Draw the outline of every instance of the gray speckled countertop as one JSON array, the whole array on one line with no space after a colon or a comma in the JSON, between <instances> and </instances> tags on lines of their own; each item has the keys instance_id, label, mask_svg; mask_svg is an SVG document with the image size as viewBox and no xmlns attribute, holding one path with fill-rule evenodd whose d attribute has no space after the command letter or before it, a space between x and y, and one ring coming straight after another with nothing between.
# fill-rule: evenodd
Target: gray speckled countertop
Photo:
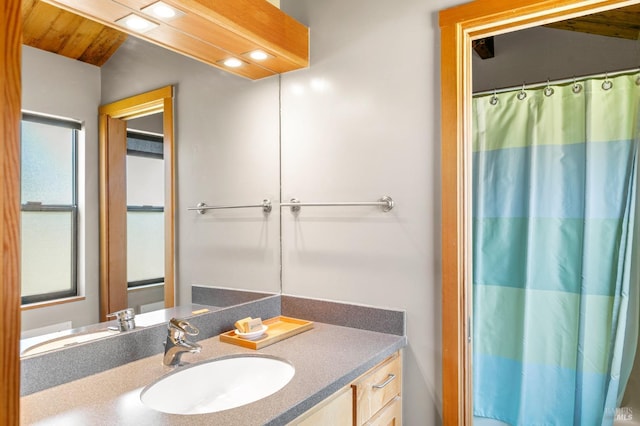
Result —
<instances>
[{"instance_id":1,"label":"gray speckled countertop","mask_svg":"<svg viewBox=\"0 0 640 426\"><path fill-rule=\"evenodd\" d=\"M263 399L240 407L211 414L193 415L176 415L160 413L144 406L139 399L140 389L173 370L162 365L162 353L149 357L81 379L35 393L21 398L21 424L55 425L196 425L239 426L284 425L353 380L385 358L406 345L406 337L315 322L313 329L257 351L221 342L217 336L201 341L203 349L199 354L185 354L183 360L191 363L234 354L266 354L286 359L295 367L296 373L290 382L281 390Z\"/></svg>"}]
</instances>

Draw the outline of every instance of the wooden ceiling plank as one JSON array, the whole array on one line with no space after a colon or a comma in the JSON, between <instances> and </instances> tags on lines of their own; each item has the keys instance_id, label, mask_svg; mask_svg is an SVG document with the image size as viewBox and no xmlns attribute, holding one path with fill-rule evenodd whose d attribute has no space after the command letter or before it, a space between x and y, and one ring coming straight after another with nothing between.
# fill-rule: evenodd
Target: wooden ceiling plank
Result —
<instances>
[{"instance_id":1,"label":"wooden ceiling plank","mask_svg":"<svg viewBox=\"0 0 640 426\"><path fill-rule=\"evenodd\" d=\"M42 1L34 0L23 0L23 13L30 12L24 17L25 27L23 43L44 50L99 66L108 60L109 55L115 52L126 38L126 34L107 27L99 23ZM122 6L110 9L114 13L122 13ZM102 35L105 28L109 29Z\"/></svg>"},{"instance_id":2,"label":"wooden ceiling plank","mask_svg":"<svg viewBox=\"0 0 640 426\"><path fill-rule=\"evenodd\" d=\"M127 34L118 32L116 34L114 31L114 35L107 37L112 41L101 50L102 56L95 55L96 60L95 65L100 67L105 64L126 40L129 36ZM113 30L105 27L105 31L110 30L113 32Z\"/></svg>"},{"instance_id":3,"label":"wooden ceiling plank","mask_svg":"<svg viewBox=\"0 0 640 426\"><path fill-rule=\"evenodd\" d=\"M78 26L84 18L78 16L65 11L60 11L55 18L51 22L47 36L43 38L39 44L39 48L52 52L57 52L65 45L71 34L70 29ZM57 9L49 5L41 4L51 10Z\"/></svg>"},{"instance_id":4,"label":"wooden ceiling plank","mask_svg":"<svg viewBox=\"0 0 640 426\"><path fill-rule=\"evenodd\" d=\"M103 27L101 31L96 36L93 42L78 59L85 62L93 64L97 66L102 66L120 46L127 39L127 35L107 27Z\"/></svg>"},{"instance_id":5,"label":"wooden ceiling plank","mask_svg":"<svg viewBox=\"0 0 640 426\"><path fill-rule=\"evenodd\" d=\"M600 14L588 16L585 17L585 20L605 21L607 20L612 22L630 25L638 25L638 19L640 15L640 11L633 11L626 9L628 10L615 10L603 12Z\"/></svg>"},{"instance_id":6,"label":"wooden ceiling plank","mask_svg":"<svg viewBox=\"0 0 640 426\"><path fill-rule=\"evenodd\" d=\"M38 3L34 5L27 18L23 20L23 43L31 45L35 44L34 47L38 47L37 45L46 37L50 30L51 24L62 11L55 8L51 9L49 5Z\"/></svg>"},{"instance_id":7,"label":"wooden ceiling plank","mask_svg":"<svg viewBox=\"0 0 640 426\"><path fill-rule=\"evenodd\" d=\"M616 26L634 27L640 25L640 13L634 12L618 12L614 13L608 12L604 12L600 14L591 15L571 20L572 21L578 21L588 23L590 22L595 23L605 23Z\"/></svg>"},{"instance_id":8,"label":"wooden ceiling plank","mask_svg":"<svg viewBox=\"0 0 640 426\"><path fill-rule=\"evenodd\" d=\"M21 10L23 21L32 11L35 6L36 3L38 3L38 0L22 0L21 5Z\"/></svg>"},{"instance_id":9,"label":"wooden ceiling plank","mask_svg":"<svg viewBox=\"0 0 640 426\"><path fill-rule=\"evenodd\" d=\"M94 41L96 34L98 34L104 26L94 21L83 19L81 23L75 28L65 44L58 53L64 56L77 59L87 50Z\"/></svg>"},{"instance_id":10,"label":"wooden ceiling plank","mask_svg":"<svg viewBox=\"0 0 640 426\"><path fill-rule=\"evenodd\" d=\"M638 40L640 33L640 29L636 28L627 28L604 23L600 23L586 22L578 20L574 20L570 21L567 21L561 24L557 23L547 25L547 27L552 28L567 30L604 36L628 39L631 40Z\"/></svg>"},{"instance_id":11,"label":"wooden ceiling plank","mask_svg":"<svg viewBox=\"0 0 640 426\"><path fill-rule=\"evenodd\" d=\"M627 7L605 11L600 13L589 15L550 24L546 25L546 27L580 32L604 36L621 38L633 40L637 40L640 33L640 5L632 5Z\"/></svg>"}]
</instances>

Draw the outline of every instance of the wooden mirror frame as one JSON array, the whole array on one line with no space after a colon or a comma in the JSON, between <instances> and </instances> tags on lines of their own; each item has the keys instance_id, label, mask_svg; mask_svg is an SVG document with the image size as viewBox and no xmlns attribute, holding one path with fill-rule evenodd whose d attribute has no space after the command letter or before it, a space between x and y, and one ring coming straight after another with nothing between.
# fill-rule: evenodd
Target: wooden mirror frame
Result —
<instances>
[{"instance_id":1,"label":"wooden mirror frame","mask_svg":"<svg viewBox=\"0 0 640 426\"><path fill-rule=\"evenodd\" d=\"M0 92L2 96L0 103L0 239L3 260L0 264L0 346L0 396L0 425L19 425L20 371L19 346L21 321L20 300L20 133L21 107L21 58L22 24L20 0L5 0L0 12L0 63Z\"/></svg>"},{"instance_id":2,"label":"wooden mirror frame","mask_svg":"<svg viewBox=\"0 0 640 426\"><path fill-rule=\"evenodd\" d=\"M472 85L471 54L473 40L640 3L636 0L478 0L442 11L439 16L441 31L441 139L442 239L442 413L444 425L472 425L471 336L471 274L471 110Z\"/></svg>"},{"instance_id":3,"label":"wooden mirror frame","mask_svg":"<svg viewBox=\"0 0 640 426\"><path fill-rule=\"evenodd\" d=\"M128 308L127 286L126 193L126 128L125 121L163 112L164 199L164 300L165 308L174 307L175 295L174 217L175 205L175 190L173 86L166 86L161 88L100 106L99 111L100 177L100 321L107 321L106 314ZM114 132L111 127L122 127ZM121 125L112 126L115 122ZM116 138L113 133L119 133Z\"/></svg>"}]
</instances>

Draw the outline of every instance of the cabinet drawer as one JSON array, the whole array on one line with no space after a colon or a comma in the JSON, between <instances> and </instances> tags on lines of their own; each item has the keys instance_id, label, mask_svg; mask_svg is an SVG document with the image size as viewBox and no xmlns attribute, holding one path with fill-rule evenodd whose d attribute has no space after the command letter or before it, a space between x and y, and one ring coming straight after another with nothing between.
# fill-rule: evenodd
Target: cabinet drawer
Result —
<instances>
[{"instance_id":1,"label":"cabinet drawer","mask_svg":"<svg viewBox=\"0 0 640 426\"><path fill-rule=\"evenodd\" d=\"M364 424L367 426L402 426L402 409L401 398L400 396L396 396L370 420Z\"/></svg>"},{"instance_id":2,"label":"cabinet drawer","mask_svg":"<svg viewBox=\"0 0 640 426\"><path fill-rule=\"evenodd\" d=\"M353 426L353 404L352 388L348 386L334 394L309 410L292 422L286 426L322 426L326 425L339 426Z\"/></svg>"},{"instance_id":3,"label":"cabinet drawer","mask_svg":"<svg viewBox=\"0 0 640 426\"><path fill-rule=\"evenodd\" d=\"M356 411L355 425L362 425L367 421L386 405L401 393L402 381L402 372L401 357L396 353L373 370L367 373L353 384Z\"/></svg>"}]
</instances>

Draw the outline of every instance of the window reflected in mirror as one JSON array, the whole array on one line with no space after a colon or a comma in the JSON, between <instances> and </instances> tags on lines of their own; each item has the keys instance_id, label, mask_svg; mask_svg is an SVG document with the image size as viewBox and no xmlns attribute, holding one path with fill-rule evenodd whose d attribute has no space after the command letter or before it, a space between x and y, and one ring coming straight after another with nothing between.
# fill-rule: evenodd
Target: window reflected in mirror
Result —
<instances>
[{"instance_id":1,"label":"window reflected in mirror","mask_svg":"<svg viewBox=\"0 0 640 426\"><path fill-rule=\"evenodd\" d=\"M21 294L22 304L41 302L77 295L77 226L78 218L77 187L77 148L80 123L31 114L23 114L21 125Z\"/></svg>"},{"instance_id":2,"label":"window reflected in mirror","mask_svg":"<svg viewBox=\"0 0 640 426\"><path fill-rule=\"evenodd\" d=\"M127 279L129 291L129 305L139 313L163 307L164 261L164 177L163 136L159 134L128 130L127 135ZM131 289L136 289L136 298L132 297Z\"/></svg>"}]
</instances>

